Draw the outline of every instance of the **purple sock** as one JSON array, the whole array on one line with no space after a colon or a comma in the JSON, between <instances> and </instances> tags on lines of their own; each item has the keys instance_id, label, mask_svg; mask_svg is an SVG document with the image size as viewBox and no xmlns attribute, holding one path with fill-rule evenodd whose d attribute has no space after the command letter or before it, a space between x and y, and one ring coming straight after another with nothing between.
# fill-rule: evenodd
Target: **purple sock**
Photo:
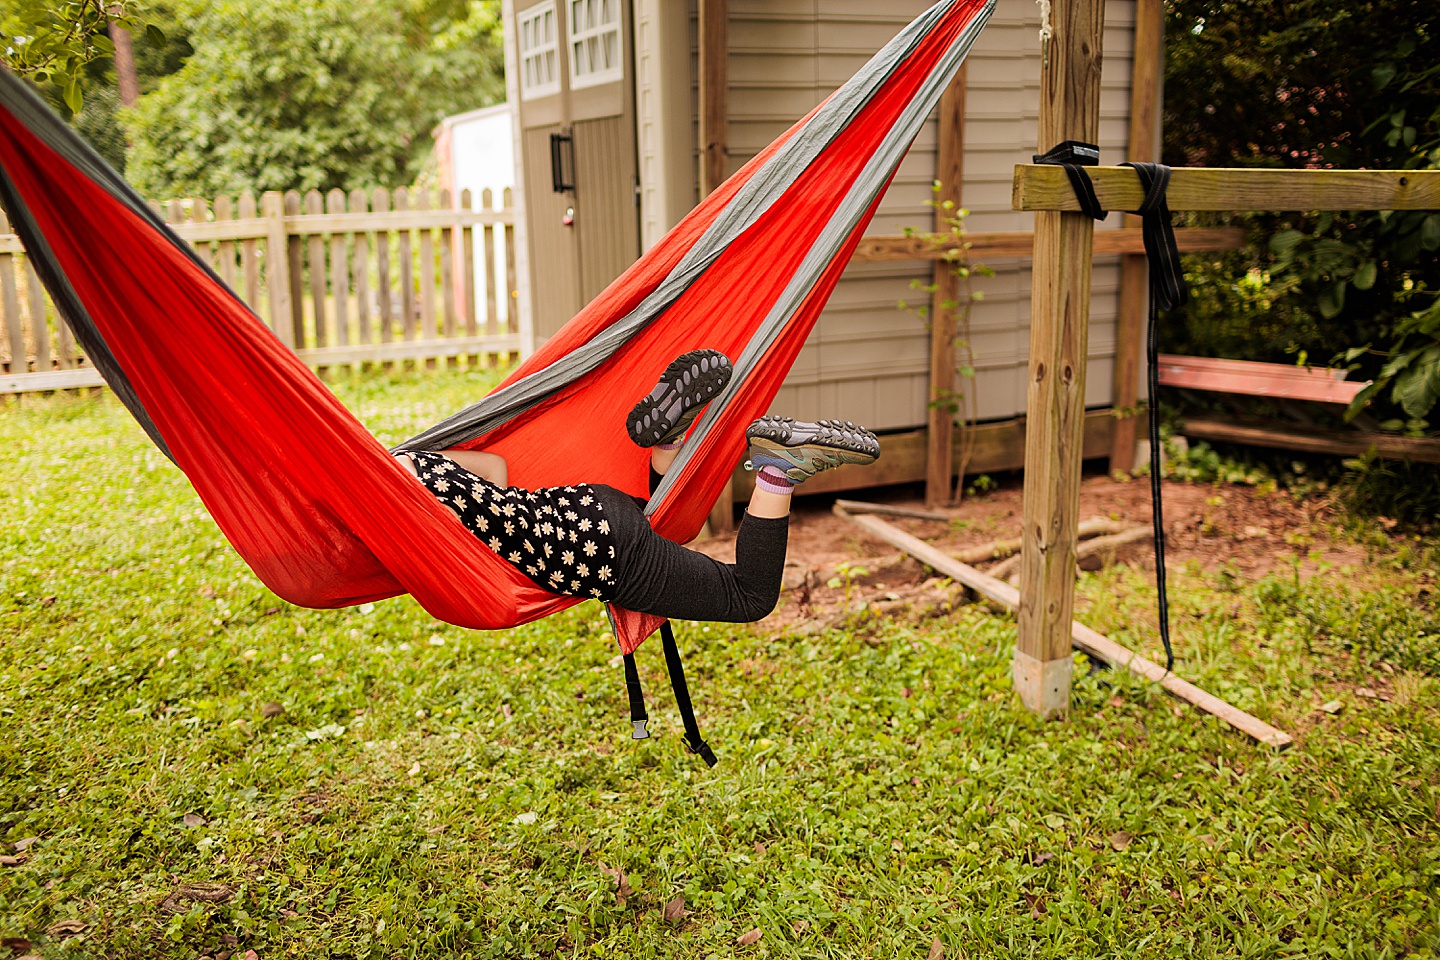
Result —
<instances>
[{"instance_id":1,"label":"purple sock","mask_svg":"<svg viewBox=\"0 0 1440 960\"><path fill-rule=\"evenodd\" d=\"M768 492L782 495L791 493L796 483L775 467L767 465L761 468L757 474L755 482L757 487Z\"/></svg>"},{"instance_id":2,"label":"purple sock","mask_svg":"<svg viewBox=\"0 0 1440 960\"><path fill-rule=\"evenodd\" d=\"M675 450L680 448L683 444L683 437L681 440L670 443L663 443L656 445L655 449L662 450Z\"/></svg>"}]
</instances>

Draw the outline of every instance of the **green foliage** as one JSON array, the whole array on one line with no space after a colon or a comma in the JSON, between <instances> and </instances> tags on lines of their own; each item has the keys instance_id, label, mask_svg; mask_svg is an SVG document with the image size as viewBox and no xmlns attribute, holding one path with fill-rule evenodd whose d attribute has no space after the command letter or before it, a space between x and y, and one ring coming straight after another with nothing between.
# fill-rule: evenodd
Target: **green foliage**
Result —
<instances>
[{"instance_id":1,"label":"green foliage","mask_svg":"<svg viewBox=\"0 0 1440 960\"><path fill-rule=\"evenodd\" d=\"M84 76L88 64L113 55L114 47L108 31L112 20L129 30L145 33L155 42L163 43L163 31L148 15L147 5L141 0L6 0L0 7L0 58L10 69L39 83L54 82L71 114L81 112L84 99Z\"/></svg>"},{"instance_id":2,"label":"green foliage","mask_svg":"<svg viewBox=\"0 0 1440 960\"><path fill-rule=\"evenodd\" d=\"M1170 163L1224 167L1312 167L1426 169L1440 166L1440 70L1426 54L1440 37L1440 7L1420 0L1380 0L1362 5L1338 5L1320 0L1176 1L1167 4L1166 159ZM1360 377L1385 381L1365 394L1389 426L1422 433L1440 387L1440 339L1433 324L1417 318L1430 315L1440 283L1440 213L1408 212L1301 215L1257 214L1235 218L1250 227L1252 253L1190 260L1195 295L1182 334L1169 333L1170 343L1193 352L1247 359L1276 359L1275 352L1306 353L1317 362L1352 363ZM1250 320L1258 320L1248 341L1243 331Z\"/></svg>"},{"instance_id":3,"label":"green foliage","mask_svg":"<svg viewBox=\"0 0 1440 960\"><path fill-rule=\"evenodd\" d=\"M302 3L249 0L195 1L184 17L194 51L182 69L160 80L125 120L133 146L128 173L140 191L152 196L213 195L244 190L349 188L410 182L429 143L429 130L446 114L492 103L503 97L498 3L493 0L324 0Z\"/></svg>"},{"instance_id":4,"label":"green foliage","mask_svg":"<svg viewBox=\"0 0 1440 960\"><path fill-rule=\"evenodd\" d=\"M0 420L0 844L36 838L0 876L0 957L189 959L220 954L315 958L628 957L924 957L938 938L948 957L1426 957L1439 949L1440 680L1436 680L1434 553L1376 534L1369 562L1352 569L1246 578L1176 568L1170 587L1183 676L1298 736L1292 750L1276 756L1121 671L1078 672L1070 721L1042 723L1016 705L1009 677L1014 622L973 606L925 623L876 618L861 631L786 632L772 627L678 624L701 721L723 762L711 771L684 752L658 649L638 652L656 738L630 742L622 674L601 608L591 603L513 631L474 633L434 622L409 598L338 610L305 610L282 603L244 568L186 482L110 396L12 400ZM386 442L398 440L485 390L494 376L447 371L339 382L336 392ZM1077 612L1091 627L1154 655L1154 590L1142 574L1120 566L1080 577ZM683 895L686 916L666 922L661 906ZM736 937L758 926L761 943L737 950ZM622 900L610 869L622 869L631 892Z\"/></svg>"}]
</instances>

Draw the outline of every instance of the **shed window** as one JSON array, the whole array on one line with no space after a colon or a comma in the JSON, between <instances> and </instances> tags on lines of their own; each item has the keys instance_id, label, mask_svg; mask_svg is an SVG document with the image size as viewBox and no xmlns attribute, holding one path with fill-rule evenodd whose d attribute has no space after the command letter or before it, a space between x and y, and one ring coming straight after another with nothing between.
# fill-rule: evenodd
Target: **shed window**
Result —
<instances>
[{"instance_id":1,"label":"shed window","mask_svg":"<svg viewBox=\"0 0 1440 960\"><path fill-rule=\"evenodd\" d=\"M623 76L619 0L569 0L570 55L571 83L573 87L583 87L621 80Z\"/></svg>"},{"instance_id":2,"label":"shed window","mask_svg":"<svg viewBox=\"0 0 1440 960\"><path fill-rule=\"evenodd\" d=\"M559 46L556 8L554 2L547 2L519 12L517 16L519 32L519 51L521 63L521 99L529 99L556 94L560 91L558 52Z\"/></svg>"}]
</instances>

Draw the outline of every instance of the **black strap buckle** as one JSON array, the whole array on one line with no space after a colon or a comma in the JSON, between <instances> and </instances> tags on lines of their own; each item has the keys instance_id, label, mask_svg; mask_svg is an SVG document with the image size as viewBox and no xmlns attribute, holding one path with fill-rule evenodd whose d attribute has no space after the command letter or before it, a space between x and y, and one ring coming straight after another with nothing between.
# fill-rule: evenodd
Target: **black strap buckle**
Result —
<instances>
[{"instance_id":1,"label":"black strap buckle","mask_svg":"<svg viewBox=\"0 0 1440 960\"><path fill-rule=\"evenodd\" d=\"M1060 165L1065 168L1073 190L1082 207L1083 212L1097 220L1104 220L1108 213L1101 208L1092 183L1081 167L1098 165L1100 155L1099 146L1068 139L1044 154L1033 155L1032 163L1047 165Z\"/></svg>"}]
</instances>

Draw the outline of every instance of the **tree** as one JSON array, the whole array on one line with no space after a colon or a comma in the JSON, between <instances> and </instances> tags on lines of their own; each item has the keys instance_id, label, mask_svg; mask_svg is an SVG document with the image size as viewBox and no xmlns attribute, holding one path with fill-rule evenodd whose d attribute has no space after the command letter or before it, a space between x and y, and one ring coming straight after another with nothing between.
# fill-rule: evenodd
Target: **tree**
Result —
<instances>
[{"instance_id":1,"label":"tree","mask_svg":"<svg viewBox=\"0 0 1440 960\"><path fill-rule=\"evenodd\" d=\"M185 18L194 52L181 70L162 79L124 118L133 148L127 172L139 190L152 196L213 195L244 190L349 188L408 182L429 145L429 131L447 113L487 105L503 97L498 3L493 0L230 0L196 1Z\"/></svg>"},{"instance_id":2,"label":"tree","mask_svg":"<svg viewBox=\"0 0 1440 960\"><path fill-rule=\"evenodd\" d=\"M1440 67L1428 53L1440 39L1440 7L1431 0L1368 0L1344 5L1325 0L1172 0L1167 4L1166 161L1178 165L1420 169L1440 167ZM1307 215L1253 215L1237 219L1250 226L1256 252L1190 263L1197 293L1186 329L1172 333L1172 343L1198 351L1258 360L1280 352L1354 364L1378 385L1361 398L1376 401L1388 427L1421 433L1440 396L1440 213L1403 212Z\"/></svg>"},{"instance_id":3,"label":"tree","mask_svg":"<svg viewBox=\"0 0 1440 960\"><path fill-rule=\"evenodd\" d=\"M10 69L39 83L53 82L71 113L78 114L82 110L87 66L97 60L111 57L116 52L111 32L116 27L124 31L143 29L154 44L164 43L163 33L149 18L141 0L6 0L0 7L0 45L3 49L3 61Z\"/></svg>"}]
</instances>

